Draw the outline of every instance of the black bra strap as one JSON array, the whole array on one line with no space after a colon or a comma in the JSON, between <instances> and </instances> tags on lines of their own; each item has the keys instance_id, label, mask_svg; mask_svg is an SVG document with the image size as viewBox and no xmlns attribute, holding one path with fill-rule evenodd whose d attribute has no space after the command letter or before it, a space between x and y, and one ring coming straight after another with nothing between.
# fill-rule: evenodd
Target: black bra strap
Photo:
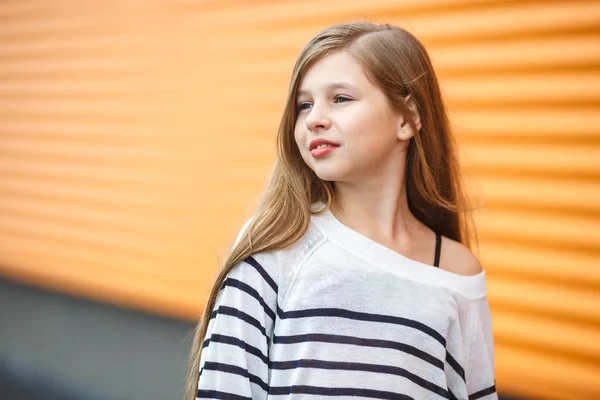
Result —
<instances>
[{"instance_id":1,"label":"black bra strap","mask_svg":"<svg viewBox=\"0 0 600 400\"><path fill-rule=\"evenodd\" d=\"M439 265L441 250L442 236L438 233L436 233L436 244L435 253L434 266L439 268Z\"/></svg>"}]
</instances>

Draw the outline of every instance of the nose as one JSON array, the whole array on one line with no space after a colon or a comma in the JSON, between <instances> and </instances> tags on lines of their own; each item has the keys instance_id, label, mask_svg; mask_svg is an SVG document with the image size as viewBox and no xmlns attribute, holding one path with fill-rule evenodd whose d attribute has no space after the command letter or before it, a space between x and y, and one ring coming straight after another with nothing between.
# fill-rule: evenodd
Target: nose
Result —
<instances>
[{"instance_id":1,"label":"nose","mask_svg":"<svg viewBox=\"0 0 600 400\"><path fill-rule=\"evenodd\" d=\"M330 120L324 107L321 107L314 104L311 109L310 112L305 121L308 129L313 132L317 130L324 130L329 128L331 124Z\"/></svg>"}]
</instances>

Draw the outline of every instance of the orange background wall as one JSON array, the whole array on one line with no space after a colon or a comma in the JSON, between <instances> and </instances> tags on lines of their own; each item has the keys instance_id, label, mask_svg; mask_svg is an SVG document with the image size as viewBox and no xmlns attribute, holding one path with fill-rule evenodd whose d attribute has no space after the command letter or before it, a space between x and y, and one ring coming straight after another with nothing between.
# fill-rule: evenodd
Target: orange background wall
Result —
<instances>
[{"instance_id":1,"label":"orange background wall","mask_svg":"<svg viewBox=\"0 0 600 400\"><path fill-rule=\"evenodd\" d=\"M65 1L0 2L0 276L123 306L186 319L195 319L202 309L215 272L231 241L257 201L274 161L274 139L293 63L303 45L325 25L359 19L395 23L413 32L430 51L462 149L464 170L472 180L474 193L487 202L476 215L481 242L480 257L487 271L495 334L498 386L501 391L546 398L600 398L600 3L589 1L384 1L187 1L183 2L127 0L99 2Z\"/></svg>"}]
</instances>

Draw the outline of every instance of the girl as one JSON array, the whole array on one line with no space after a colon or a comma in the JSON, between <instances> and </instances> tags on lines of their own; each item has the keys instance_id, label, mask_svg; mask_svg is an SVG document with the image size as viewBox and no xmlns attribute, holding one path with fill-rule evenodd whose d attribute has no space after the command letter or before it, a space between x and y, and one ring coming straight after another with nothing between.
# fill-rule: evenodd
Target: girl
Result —
<instances>
[{"instance_id":1,"label":"girl","mask_svg":"<svg viewBox=\"0 0 600 400\"><path fill-rule=\"evenodd\" d=\"M331 397L354 399L496 399L493 346L485 273L469 248L468 210L462 190L456 153L436 77L426 50L414 36L397 27L367 23L335 25L320 32L302 51L293 72L287 100L278 135L278 160L266 192L253 218L246 224L217 279L196 333L190 359L186 397L229 399L323 399Z\"/></svg>"}]
</instances>

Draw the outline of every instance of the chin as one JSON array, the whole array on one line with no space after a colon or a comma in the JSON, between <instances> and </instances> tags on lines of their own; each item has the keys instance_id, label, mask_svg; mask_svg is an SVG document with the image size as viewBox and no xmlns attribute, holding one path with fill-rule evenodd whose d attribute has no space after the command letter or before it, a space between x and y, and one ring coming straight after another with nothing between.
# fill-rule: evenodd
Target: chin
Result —
<instances>
[{"instance_id":1,"label":"chin","mask_svg":"<svg viewBox=\"0 0 600 400\"><path fill-rule=\"evenodd\" d=\"M304 159L308 167L316 174L318 178L324 181L332 182L346 180L349 171L346 165L340 165L340 163L330 159L326 160L314 160L310 155Z\"/></svg>"},{"instance_id":2,"label":"chin","mask_svg":"<svg viewBox=\"0 0 600 400\"><path fill-rule=\"evenodd\" d=\"M344 180L344 175L339 169L329 168L314 168L313 170L320 180L332 182Z\"/></svg>"}]
</instances>

